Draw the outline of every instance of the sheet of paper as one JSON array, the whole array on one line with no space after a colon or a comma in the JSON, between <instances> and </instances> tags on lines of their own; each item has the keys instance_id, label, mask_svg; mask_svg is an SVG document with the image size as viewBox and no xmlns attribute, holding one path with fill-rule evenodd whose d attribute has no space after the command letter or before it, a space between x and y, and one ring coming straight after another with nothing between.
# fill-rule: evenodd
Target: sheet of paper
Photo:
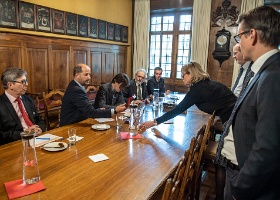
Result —
<instances>
[{"instance_id":1,"label":"sheet of paper","mask_svg":"<svg viewBox=\"0 0 280 200\"><path fill-rule=\"evenodd\" d=\"M85 137L81 137L76 135L76 142L81 140ZM69 138L66 139L69 140Z\"/></svg>"},{"instance_id":2,"label":"sheet of paper","mask_svg":"<svg viewBox=\"0 0 280 200\"><path fill-rule=\"evenodd\" d=\"M62 138L62 137L47 133L42 135L41 135L37 137L35 137L35 147L38 147L50 142L57 140Z\"/></svg>"},{"instance_id":3,"label":"sheet of paper","mask_svg":"<svg viewBox=\"0 0 280 200\"><path fill-rule=\"evenodd\" d=\"M96 118L94 119L100 123L108 122L113 121L115 120L112 118Z\"/></svg>"},{"instance_id":4,"label":"sheet of paper","mask_svg":"<svg viewBox=\"0 0 280 200\"><path fill-rule=\"evenodd\" d=\"M107 155L102 154L98 154L90 156L89 157L90 159L95 162L99 162L102 161L110 159L106 156Z\"/></svg>"}]
</instances>

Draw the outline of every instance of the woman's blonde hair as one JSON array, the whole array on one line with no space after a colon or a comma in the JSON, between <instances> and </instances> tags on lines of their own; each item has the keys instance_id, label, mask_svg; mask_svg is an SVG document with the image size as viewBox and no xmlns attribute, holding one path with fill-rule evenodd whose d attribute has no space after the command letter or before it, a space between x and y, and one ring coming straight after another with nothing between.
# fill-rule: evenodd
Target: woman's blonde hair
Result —
<instances>
[{"instance_id":1,"label":"woman's blonde hair","mask_svg":"<svg viewBox=\"0 0 280 200\"><path fill-rule=\"evenodd\" d=\"M187 74L191 74L193 76L192 79L191 84L196 83L202 80L208 79L210 78L209 74L202 70L202 69L199 63L195 62L191 62L187 64L182 67L181 70L182 75Z\"/></svg>"}]
</instances>

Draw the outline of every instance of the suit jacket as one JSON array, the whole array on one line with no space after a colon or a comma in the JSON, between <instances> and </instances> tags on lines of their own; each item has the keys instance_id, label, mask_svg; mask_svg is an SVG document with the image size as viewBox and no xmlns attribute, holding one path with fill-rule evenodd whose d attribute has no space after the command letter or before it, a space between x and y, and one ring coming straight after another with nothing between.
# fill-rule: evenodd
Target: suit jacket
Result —
<instances>
[{"instance_id":1,"label":"suit jacket","mask_svg":"<svg viewBox=\"0 0 280 200\"><path fill-rule=\"evenodd\" d=\"M265 62L258 72L251 81L243 95L237 102L238 109L234 117L233 124L232 123L235 149L238 163L241 169L238 175L231 180L231 187L233 195L236 199L279 199L280 195L280 175L279 171L280 167L280 116L278 111L280 110L280 94L279 90L280 86L280 53L278 52L265 61Z\"/></svg>"},{"instance_id":2,"label":"suit jacket","mask_svg":"<svg viewBox=\"0 0 280 200\"><path fill-rule=\"evenodd\" d=\"M104 118L111 117L111 110L109 109L104 110L96 109L89 103L85 90L83 90L73 79L69 84L66 90L62 100L61 111L60 126L64 126L65 125L75 123L84 120L88 118Z\"/></svg>"},{"instance_id":3,"label":"suit jacket","mask_svg":"<svg viewBox=\"0 0 280 200\"><path fill-rule=\"evenodd\" d=\"M137 95L137 88L136 84L135 79L134 79L130 81L130 85L123 90L123 95L126 102L128 101L126 100L134 95ZM146 82L142 82L141 86L142 88L142 99L145 99L149 97L147 89Z\"/></svg>"},{"instance_id":4,"label":"suit jacket","mask_svg":"<svg viewBox=\"0 0 280 200\"><path fill-rule=\"evenodd\" d=\"M21 139L20 133L23 132L23 128L21 124L20 120L12 104L4 92L0 97L0 145L1 145ZM26 95L22 95L22 102L24 105L25 109L27 112L29 117L33 124L40 125L38 126L42 129L43 133L46 129L45 121L41 118L37 112L34 102L34 100L30 97Z\"/></svg>"},{"instance_id":5,"label":"suit jacket","mask_svg":"<svg viewBox=\"0 0 280 200\"><path fill-rule=\"evenodd\" d=\"M125 102L124 99L122 92L117 92L113 90L111 81L108 83L102 84L99 88L98 92L97 93L94 105L94 108L114 108L119 105L124 103Z\"/></svg>"},{"instance_id":6,"label":"suit jacket","mask_svg":"<svg viewBox=\"0 0 280 200\"><path fill-rule=\"evenodd\" d=\"M149 96L151 94L153 94L154 90L155 89L159 89L159 93L160 97L164 97L165 90L164 79L162 78L161 77L159 82L156 81L155 76L153 76L148 80L147 84L147 88Z\"/></svg>"}]
</instances>

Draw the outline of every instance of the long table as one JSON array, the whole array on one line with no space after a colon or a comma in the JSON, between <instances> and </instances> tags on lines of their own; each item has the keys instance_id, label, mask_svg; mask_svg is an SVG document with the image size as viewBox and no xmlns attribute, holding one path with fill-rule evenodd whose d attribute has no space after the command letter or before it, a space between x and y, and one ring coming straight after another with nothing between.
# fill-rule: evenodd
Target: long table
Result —
<instances>
[{"instance_id":1,"label":"long table","mask_svg":"<svg viewBox=\"0 0 280 200\"><path fill-rule=\"evenodd\" d=\"M185 151L189 146L190 140L201 126L207 122L209 116L195 109L174 118L173 124L161 124L156 128L175 142L167 142L154 136L152 130L147 130L143 135L143 139L136 139L122 140L116 132L116 121L107 123L112 127L108 130L102 131L92 130L91 125L99 123L94 119L88 119L78 123L62 127L49 131L49 133L67 138L67 131L69 127L76 127L78 136L85 137L74 146L59 152L48 152L41 148L36 148L37 155L40 174L41 179L46 189L28 196L28 199L104 199L136 200L152 199L157 190L164 184L166 179L173 173L176 168L178 162L182 157ZM18 141L0 146L0 182L2 183L0 187L0 199L9 199L4 186L4 182L22 179L22 146L21 141ZM143 116L143 120L151 119L163 113L159 110L147 109ZM96 163L89 159L89 156L102 153L109 157L109 160ZM127 123L123 129L128 130ZM65 138L63 142L68 142Z\"/></svg>"}]
</instances>

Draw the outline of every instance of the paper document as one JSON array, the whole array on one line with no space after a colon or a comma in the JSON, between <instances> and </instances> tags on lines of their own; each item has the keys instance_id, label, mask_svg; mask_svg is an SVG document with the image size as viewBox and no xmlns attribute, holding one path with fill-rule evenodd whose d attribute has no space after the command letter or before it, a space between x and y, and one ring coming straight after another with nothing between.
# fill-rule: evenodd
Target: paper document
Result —
<instances>
[{"instance_id":1,"label":"paper document","mask_svg":"<svg viewBox=\"0 0 280 200\"><path fill-rule=\"evenodd\" d=\"M52 134L47 133L42 135L41 135L37 137L35 137L35 147L38 147L50 142L63 138L61 136L57 136Z\"/></svg>"}]
</instances>

